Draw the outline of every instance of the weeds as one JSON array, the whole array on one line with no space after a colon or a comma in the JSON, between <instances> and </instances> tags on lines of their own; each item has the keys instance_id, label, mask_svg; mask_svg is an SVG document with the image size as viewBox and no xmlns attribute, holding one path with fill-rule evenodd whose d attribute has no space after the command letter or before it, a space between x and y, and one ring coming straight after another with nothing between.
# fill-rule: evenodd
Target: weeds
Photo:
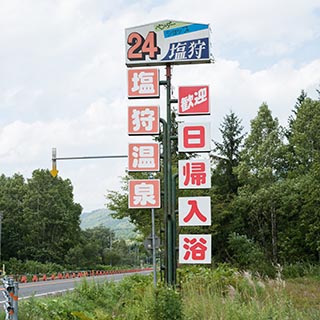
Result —
<instances>
[{"instance_id":1,"label":"weeds","mask_svg":"<svg viewBox=\"0 0 320 320\"><path fill-rule=\"evenodd\" d=\"M315 278L300 278L283 280L280 266L278 268L277 277L273 279L262 277L247 271L240 271L227 265L220 265L215 268L191 267L179 269L179 291L161 284L157 288L153 288L152 277L137 275L127 277L120 282L90 283L84 280L80 286L73 291L60 297L41 299L32 299L19 303L19 320L25 320L137 320L205 320L269 319L276 320L320 319L320 310L319 301L320 297L319 280Z\"/></svg>"}]
</instances>

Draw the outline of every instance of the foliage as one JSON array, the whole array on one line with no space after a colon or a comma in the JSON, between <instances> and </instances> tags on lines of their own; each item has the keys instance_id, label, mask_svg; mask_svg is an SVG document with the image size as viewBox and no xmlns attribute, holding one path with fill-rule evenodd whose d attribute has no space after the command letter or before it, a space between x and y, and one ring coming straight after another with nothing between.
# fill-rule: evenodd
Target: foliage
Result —
<instances>
[{"instance_id":1,"label":"foliage","mask_svg":"<svg viewBox=\"0 0 320 320\"><path fill-rule=\"evenodd\" d=\"M240 158L240 150L244 136L242 133L243 129L241 125L241 120L236 116L234 112L230 112L227 116L225 116L221 125L220 130L222 137L222 143L216 142L214 151L218 153L218 155L211 155L217 164L215 169L213 170L212 181L215 188L217 188L217 192L223 195L236 194L239 184L238 179L233 169L239 164Z\"/></svg>"},{"instance_id":2,"label":"foliage","mask_svg":"<svg viewBox=\"0 0 320 320\"><path fill-rule=\"evenodd\" d=\"M240 269L243 270L249 270L263 274L267 271L267 267L268 265L267 260L264 253L260 247L251 239L250 239L245 235L240 235L236 233L231 233L228 238L228 248L232 259L232 263Z\"/></svg>"},{"instance_id":3,"label":"foliage","mask_svg":"<svg viewBox=\"0 0 320 320\"><path fill-rule=\"evenodd\" d=\"M180 293L171 287L165 286L160 286L155 289L154 295L154 299L150 312L152 320L153 319L161 320L165 320L169 319L176 320L184 319L183 315L183 311L182 300Z\"/></svg>"},{"instance_id":4,"label":"foliage","mask_svg":"<svg viewBox=\"0 0 320 320\"><path fill-rule=\"evenodd\" d=\"M15 275L32 274L50 274L65 271L63 267L60 265L53 263L41 263L36 261L28 260L24 261L24 262L15 258L11 258L8 262L5 262L6 269L6 273L9 274Z\"/></svg>"},{"instance_id":5,"label":"foliage","mask_svg":"<svg viewBox=\"0 0 320 320\"><path fill-rule=\"evenodd\" d=\"M59 320L104 320L108 319L159 320L184 319L188 320L209 319L250 319L288 319L292 320L305 319L317 319L320 315L320 309L318 303L320 297L319 280L303 279L287 280L286 282L279 276L273 280L256 276L246 271L240 272L236 269L225 264L221 264L214 268L196 267L179 268L180 290L160 285L154 289L151 277L139 275L127 277L119 282L112 282L98 283L85 281L73 291L62 296L39 299L33 298L19 303L19 320L30 320L50 319Z\"/></svg>"},{"instance_id":6,"label":"foliage","mask_svg":"<svg viewBox=\"0 0 320 320\"><path fill-rule=\"evenodd\" d=\"M80 229L79 227L80 221L81 206L73 202L73 188L70 181L52 177L48 170L35 170L31 178L26 180L20 175L16 175L8 178L3 175L1 176L0 193L0 209L3 213L3 232L2 237L6 240L6 244L3 248L2 253L2 257L6 260L13 257L22 260L36 260L40 262L45 262L64 263L64 253L75 245L79 239Z\"/></svg>"}]
</instances>

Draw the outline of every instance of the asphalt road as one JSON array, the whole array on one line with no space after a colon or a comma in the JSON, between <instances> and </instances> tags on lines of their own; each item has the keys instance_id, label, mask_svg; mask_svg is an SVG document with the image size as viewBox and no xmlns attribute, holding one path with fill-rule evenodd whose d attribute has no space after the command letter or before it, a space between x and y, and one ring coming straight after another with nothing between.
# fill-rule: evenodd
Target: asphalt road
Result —
<instances>
[{"instance_id":1,"label":"asphalt road","mask_svg":"<svg viewBox=\"0 0 320 320\"><path fill-rule=\"evenodd\" d=\"M72 279L51 280L27 283L19 283L19 300L26 299L33 297L41 297L60 294L64 293L68 291L72 291L75 287L80 285L84 278L76 278ZM132 275L133 274L143 274L147 275L152 271L146 270L138 272L108 275L94 276L86 277L87 282L93 281L97 282L114 281L120 281L123 277ZM2 293L0 293L0 305L2 305L5 301ZM5 290L2 287L0 290L1 291Z\"/></svg>"}]
</instances>

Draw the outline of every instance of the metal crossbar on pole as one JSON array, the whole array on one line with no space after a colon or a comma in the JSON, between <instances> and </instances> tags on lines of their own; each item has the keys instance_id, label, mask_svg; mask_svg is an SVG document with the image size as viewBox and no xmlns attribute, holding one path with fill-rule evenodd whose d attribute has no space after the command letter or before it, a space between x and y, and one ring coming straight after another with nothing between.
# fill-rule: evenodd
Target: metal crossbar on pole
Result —
<instances>
[{"instance_id":1,"label":"metal crossbar on pole","mask_svg":"<svg viewBox=\"0 0 320 320\"><path fill-rule=\"evenodd\" d=\"M79 160L96 159L104 159L121 158L126 158L129 156L127 155L107 155L105 156L87 156L69 157L58 157L54 159L57 160Z\"/></svg>"},{"instance_id":2,"label":"metal crossbar on pole","mask_svg":"<svg viewBox=\"0 0 320 320\"><path fill-rule=\"evenodd\" d=\"M56 177L58 173L57 166L57 161L60 160L64 161L65 160L81 160L100 159L111 159L126 158L129 156L127 155L108 155L88 156L79 156L61 157L57 157L57 152L56 148L52 148L52 169L50 172L53 177Z\"/></svg>"}]
</instances>

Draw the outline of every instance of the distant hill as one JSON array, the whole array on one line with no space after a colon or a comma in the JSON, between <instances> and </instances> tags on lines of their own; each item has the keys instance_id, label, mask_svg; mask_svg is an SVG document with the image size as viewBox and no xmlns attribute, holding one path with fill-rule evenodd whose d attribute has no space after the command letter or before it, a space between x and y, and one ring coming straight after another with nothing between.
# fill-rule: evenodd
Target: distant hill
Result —
<instances>
[{"instance_id":1,"label":"distant hill","mask_svg":"<svg viewBox=\"0 0 320 320\"><path fill-rule=\"evenodd\" d=\"M89 212L83 212L80 217L81 219L81 223L80 227L84 230L84 229L91 228L101 225L105 226L109 228L115 232L117 238L129 239L136 236L136 233L132 230L134 230L134 224L130 223L128 218L120 219L115 219L111 217L111 212L107 209L99 209Z\"/></svg>"}]
</instances>

